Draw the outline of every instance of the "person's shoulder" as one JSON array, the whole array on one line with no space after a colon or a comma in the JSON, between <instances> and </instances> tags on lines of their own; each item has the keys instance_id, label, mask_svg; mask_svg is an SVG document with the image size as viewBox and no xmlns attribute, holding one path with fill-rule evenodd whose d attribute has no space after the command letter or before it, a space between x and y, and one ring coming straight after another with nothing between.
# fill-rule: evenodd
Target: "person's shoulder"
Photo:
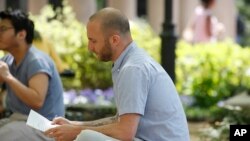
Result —
<instances>
[{"instance_id":1,"label":"person's shoulder","mask_svg":"<svg viewBox=\"0 0 250 141\"><path fill-rule=\"evenodd\" d=\"M28 55L27 53L29 59L34 61L35 60L39 61L40 60L46 60L46 62L53 62L51 58L50 59L49 55L33 46L30 48Z\"/></svg>"},{"instance_id":2,"label":"person's shoulder","mask_svg":"<svg viewBox=\"0 0 250 141\"><path fill-rule=\"evenodd\" d=\"M147 61L149 57L145 50L141 48L137 47L132 51L131 52L128 56L128 60L127 58L128 62L129 62L133 64L137 64L138 65L142 64L146 62L146 59Z\"/></svg>"}]
</instances>

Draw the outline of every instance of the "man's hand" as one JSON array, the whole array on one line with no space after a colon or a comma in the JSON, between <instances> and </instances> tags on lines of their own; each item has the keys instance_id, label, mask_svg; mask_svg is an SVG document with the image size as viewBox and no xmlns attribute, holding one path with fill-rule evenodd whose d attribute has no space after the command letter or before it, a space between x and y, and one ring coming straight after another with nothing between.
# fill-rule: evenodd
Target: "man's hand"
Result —
<instances>
[{"instance_id":1,"label":"man's hand","mask_svg":"<svg viewBox=\"0 0 250 141\"><path fill-rule=\"evenodd\" d=\"M61 117L57 117L52 120L52 124L64 125L65 124L71 124L71 123L68 119Z\"/></svg>"},{"instance_id":2,"label":"man's hand","mask_svg":"<svg viewBox=\"0 0 250 141\"><path fill-rule=\"evenodd\" d=\"M11 76L11 74L10 74L8 65L6 63L2 61L0 61L0 80L5 81L7 77Z\"/></svg>"},{"instance_id":3,"label":"man's hand","mask_svg":"<svg viewBox=\"0 0 250 141\"><path fill-rule=\"evenodd\" d=\"M53 138L57 141L74 141L72 140L76 139L77 135L83 130L80 126L76 126L68 124L63 124L65 125L60 125L54 128L48 129L49 130L45 131L45 135L49 137Z\"/></svg>"}]
</instances>

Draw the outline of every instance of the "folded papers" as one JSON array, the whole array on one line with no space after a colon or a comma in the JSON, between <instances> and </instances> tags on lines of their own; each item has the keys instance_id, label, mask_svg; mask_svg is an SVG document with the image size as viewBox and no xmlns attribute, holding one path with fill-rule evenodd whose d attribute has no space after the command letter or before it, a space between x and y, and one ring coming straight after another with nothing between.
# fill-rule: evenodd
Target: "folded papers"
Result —
<instances>
[{"instance_id":1,"label":"folded papers","mask_svg":"<svg viewBox=\"0 0 250 141\"><path fill-rule=\"evenodd\" d=\"M50 120L49 122L49 120L38 113L32 110L31 109L26 123L26 124L31 127L41 131L43 132L49 129L58 126L56 125L52 125Z\"/></svg>"}]
</instances>

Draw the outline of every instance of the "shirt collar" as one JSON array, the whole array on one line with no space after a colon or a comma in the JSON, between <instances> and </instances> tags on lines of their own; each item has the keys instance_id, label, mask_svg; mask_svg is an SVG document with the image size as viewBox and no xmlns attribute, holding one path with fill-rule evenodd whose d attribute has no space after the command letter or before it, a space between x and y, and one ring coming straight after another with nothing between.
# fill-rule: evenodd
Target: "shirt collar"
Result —
<instances>
[{"instance_id":1,"label":"shirt collar","mask_svg":"<svg viewBox=\"0 0 250 141\"><path fill-rule=\"evenodd\" d=\"M131 50L133 50L134 47L135 49L135 42L133 42L135 41L131 42L128 46L121 54L118 58L114 63L113 65L112 72L113 72L120 69L121 65L122 65L123 61L127 55Z\"/></svg>"},{"instance_id":2,"label":"shirt collar","mask_svg":"<svg viewBox=\"0 0 250 141\"><path fill-rule=\"evenodd\" d=\"M12 66L14 66L17 70L19 68L27 57L30 52L31 52L31 47L32 49L33 45L29 45L29 47L27 51L22 59L18 65L15 64L15 57L12 62Z\"/></svg>"}]
</instances>

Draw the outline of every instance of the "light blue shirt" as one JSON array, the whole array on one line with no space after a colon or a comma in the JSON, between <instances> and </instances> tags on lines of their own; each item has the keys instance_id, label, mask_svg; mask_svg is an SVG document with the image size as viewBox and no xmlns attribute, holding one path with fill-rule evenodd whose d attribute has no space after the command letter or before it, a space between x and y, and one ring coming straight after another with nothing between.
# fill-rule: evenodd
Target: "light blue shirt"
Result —
<instances>
[{"instance_id":1,"label":"light blue shirt","mask_svg":"<svg viewBox=\"0 0 250 141\"><path fill-rule=\"evenodd\" d=\"M5 56L0 60L2 60L8 64L9 68L11 74L22 83L27 86L29 81L31 77L41 72L47 74L49 78L49 81L47 93L44 104L43 104L42 108L37 111L38 112L42 115L51 120L52 119L56 116L64 116L65 106L64 108L63 97L63 89L61 81L59 75L53 62L48 55L33 47L30 47L25 57L18 66L15 65L13 55L9 54ZM7 95L6 100L7 108L14 112L22 113L23 114L28 115L31 109L29 106L24 103L19 99L8 85L6 85L7 87ZM42 85L44 84L39 84Z\"/></svg>"},{"instance_id":2,"label":"light blue shirt","mask_svg":"<svg viewBox=\"0 0 250 141\"><path fill-rule=\"evenodd\" d=\"M115 62L112 71L112 76L114 87L114 96L119 116L128 113L136 113L141 115L139 123L137 132L135 137L143 140L150 141L189 141L189 134L187 122L186 118L179 96L173 83L171 79L161 65L156 62L143 51L142 49L138 48L136 44L133 41L125 50Z\"/></svg>"}]
</instances>

